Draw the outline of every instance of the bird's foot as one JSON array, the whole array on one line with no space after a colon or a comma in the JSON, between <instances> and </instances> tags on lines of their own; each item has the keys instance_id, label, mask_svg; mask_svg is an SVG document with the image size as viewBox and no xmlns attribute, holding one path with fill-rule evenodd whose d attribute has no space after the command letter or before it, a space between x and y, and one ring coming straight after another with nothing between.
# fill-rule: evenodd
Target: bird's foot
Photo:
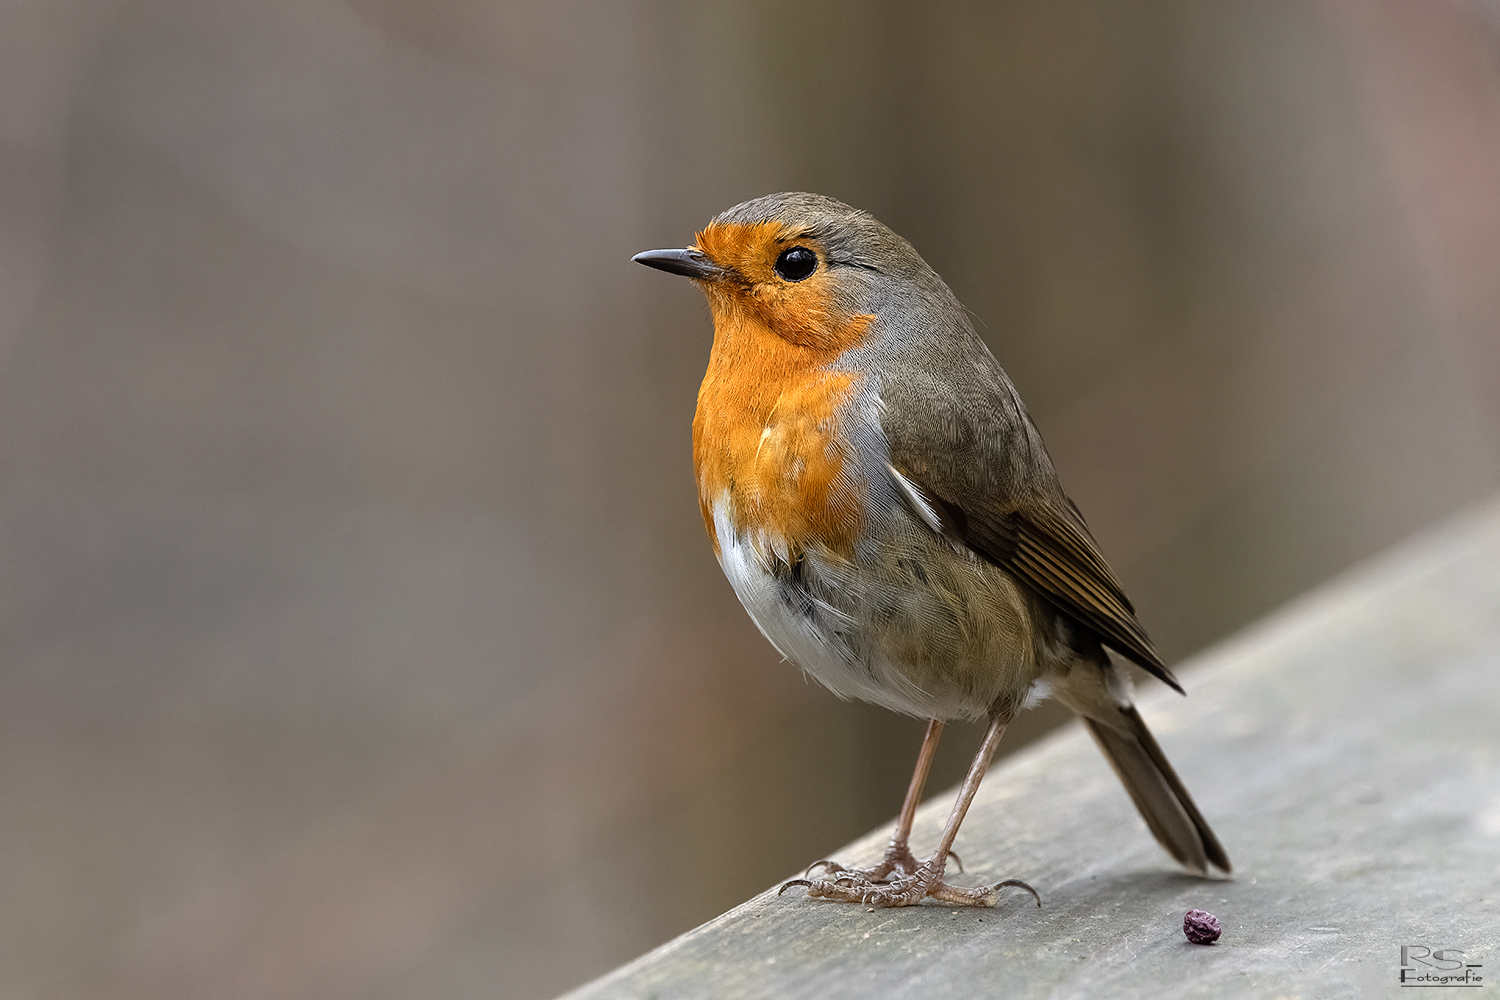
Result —
<instances>
[{"instance_id":1,"label":"bird's foot","mask_svg":"<svg viewBox=\"0 0 1500 1000\"><path fill-rule=\"evenodd\" d=\"M883 883L894 873L909 875L916 873L920 865L905 842L892 839L881 862L875 866L864 868L848 868L828 858L815 862L805 870L804 875L810 875L815 869L822 867L825 874L837 876L849 875L861 878L871 883ZM962 862L955 853L949 851L949 856L958 863L959 871L963 871Z\"/></svg>"},{"instance_id":2,"label":"bird's foot","mask_svg":"<svg viewBox=\"0 0 1500 1000\"><path fill-rule=\"evenodd\" d=\"M806 886L810 897L861 903L869 906L892 907L913 905L930 896L941 901L967 906L994 906L998 901L1001 890L1007 887L1022 888L1031 893L1040 908L1041 900L1035 889L1019 879L1007 879L988 886L964 887L945 882L942 877L945 859L935 858L893 878L874 880L861 871L843 870L826 879L795 879L783 884L777 895L793 886Z\"/></svg>"}]
</instances>

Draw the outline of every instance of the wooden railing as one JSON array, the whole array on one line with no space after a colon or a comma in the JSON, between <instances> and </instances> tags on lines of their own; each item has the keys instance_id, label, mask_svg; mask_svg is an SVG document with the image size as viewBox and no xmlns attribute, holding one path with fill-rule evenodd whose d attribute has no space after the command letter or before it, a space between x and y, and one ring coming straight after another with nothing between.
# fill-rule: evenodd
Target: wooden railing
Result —
<instances>
[{"instance_id":1,"label":"wooden railing","mask_svg":"<svg viewBox=\"0 0 1500 1000\"><path fill-rule=\"evenodd\" d=\"M1143 712L1237 866L1233 879L1208 881L1185 875L1159 850L1098 752L1076 724L996 766L985 781L957 843L971 884L1017 876L1038 887L1045 906L1016 891L992 909L968 910L933 904L890 911L809 899L797 888L777 897L774 888L570 995L574 998L766 998L945 997L1396 996L1403 983L1433 984L1437 975L1500 978L1500 504L1425 534L1333 581L1180 669L1190 697L1147 692ZM1189 944L1182 933L1183 914L1196 907L1218 915L1224 936L1211 947ZM952 797L947 792L923 806L912 842L919 855L934 840ZM836 854L861 864L877 857L889 832L882 828Z\"/></svg>"}]
</instances>

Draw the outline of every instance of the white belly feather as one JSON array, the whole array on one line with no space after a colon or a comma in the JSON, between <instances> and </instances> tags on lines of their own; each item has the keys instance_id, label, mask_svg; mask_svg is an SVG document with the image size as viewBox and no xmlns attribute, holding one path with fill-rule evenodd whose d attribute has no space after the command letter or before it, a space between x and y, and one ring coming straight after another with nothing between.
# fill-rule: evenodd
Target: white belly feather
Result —
<instances>
[{"instance_id":1,"label":"white belly feather","mask_svg":"<svg viewBox=\"0 0 1500 1000\"><path fill-rule=\"evenodd\" d=\"M891 656L889 645L878 641L868 613L871 596L868 576L845 561L813 549L803 552L798 574L815 586L800 586L773 571L778 554L787 551L783 539L745 536L736 530L727 496L712 505L722 569L751 618L779 652L841 698L858 699L921 718L977 718L984 714L999 695L1027 691L1041 672L1029 648L987 649L985 670L954 670L952 674L918 671ZM994 587L986 587L986 605L993 605ZM973 683L977 674L986 677L983 684ZM910 637L920 645L924 636Z\"/></svg>"}]
</instances>

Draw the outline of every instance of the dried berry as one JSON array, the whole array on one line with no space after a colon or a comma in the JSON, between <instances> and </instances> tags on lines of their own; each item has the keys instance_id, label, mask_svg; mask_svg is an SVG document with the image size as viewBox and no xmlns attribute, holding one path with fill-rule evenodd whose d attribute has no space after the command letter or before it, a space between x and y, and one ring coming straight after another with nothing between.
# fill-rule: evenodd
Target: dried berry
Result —
<instances>
[{"instance_id":1,"label":"dried berry","mask_svg":"<svg viewBox=\"0 0 1500 1000\"><path fill-rule=\"evenodd\" d=\"M1220 923L1213 914L1197 909L1192 909L1186 913L1183 924L1184 933L1189 941L1195 944L1208 945L1219 939L1221 932Z\"/></svg>"}]
</instances>

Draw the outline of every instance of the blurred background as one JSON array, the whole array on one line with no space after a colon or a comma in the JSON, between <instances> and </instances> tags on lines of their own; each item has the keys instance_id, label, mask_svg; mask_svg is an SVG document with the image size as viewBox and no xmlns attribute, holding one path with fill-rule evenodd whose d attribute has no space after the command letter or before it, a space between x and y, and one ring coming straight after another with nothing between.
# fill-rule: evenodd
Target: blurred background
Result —
<instances>
[{"instance_id":1,"label":"blurred background","mask_svg":"<svg viewBox=\"0 0 1500 1000\"><path fill-rule=\"evenodd\" d=\"M1500 488L1500 4L1435 0L1199 3L586 3L555 0L3 0L0 4L0 996L20 998L542 998L584 981L721 911L895 814L921 725L832 697L806 682L757 635L713 562L694 499L688 428L711 337L705 304L688 283L628 263L636 250L682 245L718 210L777 189L817 190L866 208L911 240L972 310L1030 406L1065 480L1169 661L1178 661L1356 561ZM937 782L959 775L978 736L962 726L945 740ZM1007 750L1062 720L1046 707L1031 715Z\"/></svg>"}]
</instances>

